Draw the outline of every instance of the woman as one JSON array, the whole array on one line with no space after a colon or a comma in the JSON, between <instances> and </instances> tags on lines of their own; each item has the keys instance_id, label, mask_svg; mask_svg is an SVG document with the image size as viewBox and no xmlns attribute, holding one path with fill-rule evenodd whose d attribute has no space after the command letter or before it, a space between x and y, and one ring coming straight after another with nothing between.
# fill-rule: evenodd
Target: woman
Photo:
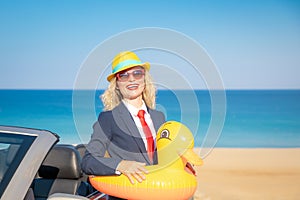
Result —
<instances>
[{"instance_id":1,"label":"woman","mask_svg":"<svg viewBox=\"0 0 300 200\"><path fill-rule=\"evenodd\" d=\"M145 176L148 172L144 166L147 165L157 164L157 155L155 145L156 132L165 121L163 113L155 110L155 89L149 73L150 63L142 63L135 53L131 52L122 52L114 58L112 65L112 73L106 78L109 82L108 88L102 96L102 100L105 107L105 111L100 113L97 121L93 127L93 133L90 141L87 146L87 150L82 161L82 166L84 173L92 175L102 175L125 174L133 185L135 181L141 182L145 180Z\"/></svg>"}]
</instances>

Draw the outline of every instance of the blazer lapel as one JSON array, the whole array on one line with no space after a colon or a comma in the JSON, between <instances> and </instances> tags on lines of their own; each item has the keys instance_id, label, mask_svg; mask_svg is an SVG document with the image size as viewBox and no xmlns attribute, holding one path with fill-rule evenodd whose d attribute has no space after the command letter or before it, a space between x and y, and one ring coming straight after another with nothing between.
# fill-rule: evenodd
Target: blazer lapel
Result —
<instances>
[{"instance_id":1,"label":"blazer lapel","mask_svg":"<svg viewBox=\"0 0 300 200\"><path fill-rule=\"evenodd\" d=\"M156 134L161 125L160 124L156 119L156 118L154 110L148 108L148 111L151 117L154 128L156 132ZM158 160L157 149L155 149L153 161L154 164L157 164L158 162ZM156 141L155 142L156 144Z\"/></svg>"},{"instance_id":2,"label":"blazer lapel","mask_svg":"<svg viewBox=\"0 0 300 200\"><path fill-rule=\"evenodd\" d=\"M158 123L155 116L155 112L151 109L148 109L148 111L151 117L155 130L158 131L158 129L159 129L161 125L160 126L159 121Z\"/></svg>"},{"instance_id":3,"label":"blazer lapel","mask_svg":"<svg viewBox=\"0 0 300 200\"><path fill-rule=\"evenodd\" d=\"M142 154L149 164L150 162L147 152L145 146L145 145L135 124L135 123L130 113L124 104L123 105L122 101L118 107L116 107L115 112L113 112L114 117L117 122L119 127L125 132L130 134L134 139Z\"/></svg>"}]
</instances>

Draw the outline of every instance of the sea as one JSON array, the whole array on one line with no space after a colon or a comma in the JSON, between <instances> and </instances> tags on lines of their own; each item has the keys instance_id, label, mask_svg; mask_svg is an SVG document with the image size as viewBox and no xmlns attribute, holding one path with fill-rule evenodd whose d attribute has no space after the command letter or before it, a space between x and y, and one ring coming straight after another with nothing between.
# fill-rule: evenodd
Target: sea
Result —
<instances>
[{"instance_id":1,"label":"sea","mask_svg":"<svg viewBox=\"0 0 300 200\"><path fill-rule=\"evenodd\" d=\"M164 113L167 121L177 121L182 123L188 127L194 136L196 147L254 148L296 148L300 147L300 90L232 90L220 91L198 90L158 90L157 95L157 109ZM102 103L99 97L103 92L103 90L0 90L0 125L25 127L48 130L59 135L60 139L59 143L67 143L76 144L88 142L93 131L92 127L103 107Z\"/></svg>"}]
</instances>

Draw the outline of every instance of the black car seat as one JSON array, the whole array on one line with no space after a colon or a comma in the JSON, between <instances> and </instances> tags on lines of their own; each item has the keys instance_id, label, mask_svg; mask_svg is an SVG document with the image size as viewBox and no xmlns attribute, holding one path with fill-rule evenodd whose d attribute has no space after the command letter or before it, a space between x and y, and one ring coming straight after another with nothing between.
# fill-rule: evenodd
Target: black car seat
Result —
<instances>
[{"instance_id":1,"label":"black car seat","mask_svg":"<svg viewBox=\"0 0 300 200\"><path fill-rule=\"evenodd\" d=\"M36 200L40 200L47 199L48 196L54 193L58 193L75 194L83 196L87 196L90 190L90 186L86 182L82 181L82 172L80 164L81 164L81 157L79 153L74 146L70 145L55 145L51 150L44 161L40 168L38 172L38 176L33 182L32 187L34 195Z\"/></svg>"}]
</instances>

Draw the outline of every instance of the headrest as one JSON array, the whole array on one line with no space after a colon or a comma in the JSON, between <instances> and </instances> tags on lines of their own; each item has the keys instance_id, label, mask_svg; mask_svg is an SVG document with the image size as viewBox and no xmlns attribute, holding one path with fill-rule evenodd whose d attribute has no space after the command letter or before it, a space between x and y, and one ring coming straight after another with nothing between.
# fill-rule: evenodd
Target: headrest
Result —
<instances>
[{"instance_id":1,"label":"headrest","mask_svg":"<svg viewBox=\"0 0 300 200\"><path fill-rule=\"evenodd\" d=\"M71 145L55 145L51 150L44 161L38 172L40 177L51 179L59 178L70 179L76 179L80 178L82 174L81 169L80 162L81 164L81 158L79 152Z\"/></svg>"}]
</instances>

